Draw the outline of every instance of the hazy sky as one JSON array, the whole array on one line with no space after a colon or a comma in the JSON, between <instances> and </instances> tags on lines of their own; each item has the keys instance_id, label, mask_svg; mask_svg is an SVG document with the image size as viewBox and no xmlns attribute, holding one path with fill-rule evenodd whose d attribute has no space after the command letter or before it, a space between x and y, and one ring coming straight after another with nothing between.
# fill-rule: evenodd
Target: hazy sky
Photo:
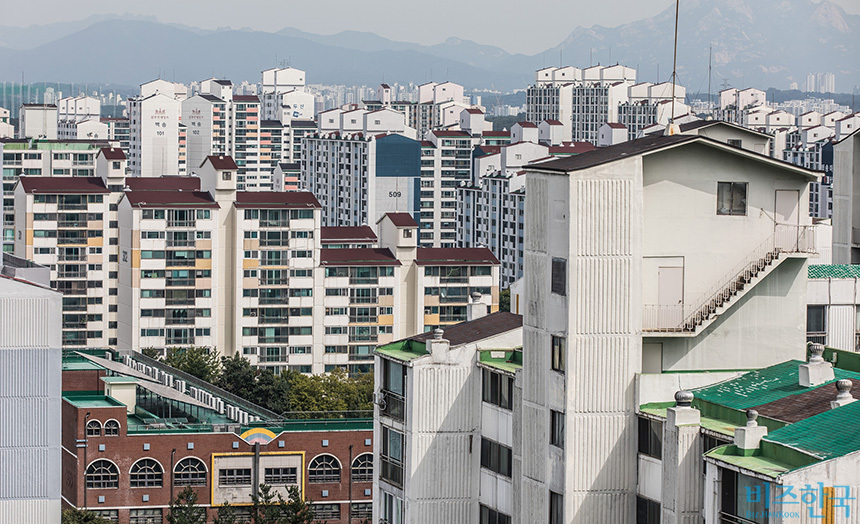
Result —
<instances>
[{"instance_id":1,"label":"hazy sky","mask_svg":"<svg viewBox=\"0 0 860 524\"><path fill-rule=\"evenodd\" d=\"M66 0L41 0L25 2L9 2L4 8L0 26L24 26L82 19L95 14L125 13L157 17L160 21L180 23L210 29L219 27L248 28L272 31L288 26L315 33L329 34L347 30L369 31L394 40L434 44L452 36L498 46L511 52L535 53L557 44L575 27L599 24L611 27L657 14L671 4L671 0L541 0L435 0L418 5L417 1L389 0L195 0L140 0L133 2L110 0L88 0L84 2L70 2ZM832 0L850 13L860 14L860 0Z\"/></svg>"}]
</instances>

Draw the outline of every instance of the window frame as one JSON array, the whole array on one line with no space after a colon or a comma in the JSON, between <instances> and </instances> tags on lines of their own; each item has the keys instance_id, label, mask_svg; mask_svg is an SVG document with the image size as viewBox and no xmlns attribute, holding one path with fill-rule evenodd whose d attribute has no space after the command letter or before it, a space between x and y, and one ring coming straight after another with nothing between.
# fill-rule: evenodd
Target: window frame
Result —
<instances>
[{"instance_id":1,"label":"window frame","mask_svg":"<svg viewBox=\"0 0 860 524\"><path fill-rule=\"evenodd\" d=\"M173 480L174 486L206 486L207 482L208 472L205 462L197 457L189 456L181 459L174 465L173 476ZM191 464L194 463L199 464L203 469L196 468L192 471L189 467L183 467L181 471L178 469L185 464Z\"/></svg>"},{"instance_id":2,"label":"window frame","mask_svg":"<svg viewBox=\"0 0 860 524\"><path fill-rule=\"evenodd\" d=\"M566 338L558 335L551 335L551 370L563 373L565 372L566 356Z\"/></svg>"},{"instance_id":3,"label":"window frame","mask_svg":"<svg viewBox=\"0 0 860 524\"><path fill-rule=\"evenodd\" d=\"M134 462L129 470L129 488L158 488L163 487L164 468L158 461L150 457L143 457Z\"/></svg>"},{"instance_id":4,"label":"window frame","mask_svg":"<svg viewBox=\"0 0 860 524\"><path fill-rule=\"evenodd\" d=\"M85 489L118 489L119 485L119 469L115 463L107 459L97 459L90 463L86 468L84 474ZM96 471L97 469L106 473Z\"/></svg>"},{"instance_id":5,"label":"window frame","mask_svg":"<svg viewBox=\"0 0 860 524\"><path fill-rule=\"evenodd\" d=\"M564 450L565 428L565 413L560 411L550 410L550 427L549 436L550 444Z\"/></svg>"},{"instance_id":6,"label":"window frame","mask_svg":"<svg viewBox=\"0 0 860 524\"><path fill-rule=\"evenodd\" d=\"M319 484L326 483L339 483L341 479L342 466L339 460L332 454L325 453L316 456L308 463L308 474L307 479L308 483L315 483Z\"/></svg>"},{"instance_id":7,"label":"window frame","mask_svg":"<svg viewBox=\"0 0 860 524\"><path fill-rule=\"evenodd\" d=\"M746 182L731 182L719 181L717 187L717 195L716 214L719 216L746 216L748 211L748 198L749 184ZM727 189L729 198L728 207L723 207L724 199L724 193ZM742 205L742 210L735 208L737 197ZM742 187L742 196L740 196L740 190Z\"/></svg>"}]
</instances>

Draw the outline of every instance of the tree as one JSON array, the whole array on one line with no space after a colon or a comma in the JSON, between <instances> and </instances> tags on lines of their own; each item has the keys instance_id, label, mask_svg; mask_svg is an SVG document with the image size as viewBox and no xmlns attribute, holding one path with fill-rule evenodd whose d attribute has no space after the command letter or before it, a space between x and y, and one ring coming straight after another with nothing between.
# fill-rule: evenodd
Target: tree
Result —
<instances>
[{"instance_id":1,"label":"tree","mask_svg":"<svg viewBox=\"0 0 860 524\"><path fill-rule=\"evenodd\" d=\"M207 347L191 347L185 348L175 347L167 349L166 357L163 359L164 363L198 378L209 382L213 382L218 379L221 371L221 365L216 351L212 350Z\"/></svg>"},{"instance_id":2,"label":"tree","mask_svg":"<svg viewBox=\"0 0 860 524\"><path fill-rule=\"evenodd\" d=\"M206 520L206 513L205 509L197 505L198 494L190 487L186 487L183 491L179 493L175 499L171 501L167 518L168 524L205 524Z\"/></svg>"},{"instance_id":3,"label":"tree","mask_svg":"<svg viewBox=\"0 0 860 524\"><path fill-rule=\"evenodd\" d=\"M499 311L507 312L511 312L511 294L510 289L505 289L500 291L499 296Z\"/></svg>"},{"instance_id":4,"label":"tree","mask_svg":"<svg viewBox=\"0 0 860 524\"><path fill-rule=\"evenodd\" d=\"M302 499L300 490L295 486L288 486L288 499L284 499L280 493L273 491L271 487L265 484L260 484L258 493L252 496L252 508L251 515L253 524L309 524L313 522L314 518L312 506L312 501Z\"/></svg>"},{"instance_id":5,"label":"tree","mask_svg":"<svg viewBox=\"0 0 860 524\"><path fill-rule=\"evenodd\" d=\"M213 524L240 524L235 514L233 507L229 503L225 503L218 507L217 514L213 520Z\"/></svg>"},{"instance_id":6,"label":"tree","mask_svg":"<svg viewBox=\"0 0 860 524\"><path fill-rule=\"evenodd\" d=\"M300 490L295 486L288 486L288 498L286 502L283 506L285 512L286 522L289 524L309 524L314 521L313 502L309 499L302 499Z\"/></svg>"},{"instance_id":7,"label":"tree","mask_svg":"<svg viewBox=\"0 0 860 524\"><path fill-rule=\"evenodd\" d=\"M221 374L217 382L219 387L242 398L253 402L256 385L256 381L257 371L251 366L249 361L237 353L229 357L221 357Z\"/></svg>"},{"instance_id":8,"label":"tree","mask_svg":"<svg viewBox=\"0 0 860 524\"><path fill-rule=\"evenodd\" d=\"M68 509L63 510L61 520L62 524L111 524L109 520L102 517L93 512L81 509Z\"/></svg>"}]
</instances>

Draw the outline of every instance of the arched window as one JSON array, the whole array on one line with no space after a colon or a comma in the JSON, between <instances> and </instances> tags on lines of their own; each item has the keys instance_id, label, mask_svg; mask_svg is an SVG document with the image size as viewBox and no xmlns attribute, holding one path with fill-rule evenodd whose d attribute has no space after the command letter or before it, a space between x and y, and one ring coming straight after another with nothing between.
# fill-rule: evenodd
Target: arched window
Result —
<instances>
[{"instance_id":1,"label":"arched window","mask_svg":"<svg viewBox=\"0 0 860 524\"><path fill-rule=\"evenodd\" d=\"M97 420L92 420L87 423L86 428L86 437L100 437L102 428L101 423Z\"/></svg>"},{"instance_id":2,"label":"arched window","mask_svg":"<svg viewBox=\"0 0 860 524\"><path fill-rule=\"evenodd\" d=\"M134 488L143 487L161 487L163 480L163 470L160 464L152 459L146 458L137 461L131 468L130 473L130 487Z\"/></svg>"},{"instance_id":3,"label":"arched window","mask_svg":"<svg viewBox=\"0 0 860 524\"><path fill-rule=\"evenodd\" d=\"M337 459L333 455L324 454L316 457L311 461L309 466L308 481L312 483L327 483L340 482L340 465Z\"/></svg>"},{"instance_id":4,"label":"arched window","mask_svg":"<svg viewBox=\"0 0 860 524\"><path fill-rule=\"evenodd\" d=\"M91 489L118 488L118 484L119 472L117 466L110 461L101 459L93 462L86 469L85 476L86 488Z\"/></svg>"},{"instance_id":5,"label":"arched window","mask_svg":"<svg viewBox=\"0 0 860 524\"><path fill-rule=\"evenodd\" d=\"M120 426L118 421L114 420L108 420L104 426L104 436L119 436L119 432Z\"/></svg>"},{"instance_id":6,"label":"arched window","mask_svg":"<svg viewBox=\"0 0 860 524\"><path fill-rule=\"evenodd\" d=\"M188 457L179 461L174 468L174 482L175 486L205 486L207 473L206 468L203 462L195 457Z\"/></svg>"},{"instance_id":7,"label":"arched window","mask_svg":"<svg viewBox=\"0 0 860 524\"><path fill-rule=\"evenodd\" d=\"M369 452L356 457L353 461L351 468L352 482L369 482L373 480L373 456Z\"/></svg>"}]
</instances>

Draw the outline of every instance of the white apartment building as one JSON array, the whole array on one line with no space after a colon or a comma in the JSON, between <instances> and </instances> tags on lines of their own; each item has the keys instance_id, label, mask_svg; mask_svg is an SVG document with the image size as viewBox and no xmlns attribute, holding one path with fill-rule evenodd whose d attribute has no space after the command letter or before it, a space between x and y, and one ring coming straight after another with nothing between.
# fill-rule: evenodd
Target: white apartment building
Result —
<instances>
[{"instance_id":1,"label":"white apartment building","mask_svg":"<svg viewBox=\"0 0 860 524\"><path fill-rule=\"evenodd\" d=\"M96 98L82 95L81 96L64 98L57 102L57 134L59 139L109 139L109 125L100 120L101 101Z\"/></svg>"},{"instance_id":2,"label":"white apartment building","mask_svg":"<svg viewBox=\"0 0 860 524\"><path fill-rule=\"evenodd\" d=\"M805 208L809 182L819 179L816 173L702 136L675 135L642 139L559 160L526 166L527 188L524 284L524 347L547 349L528 352L521 371L522 417L513 452L514 492L521 495L513 508L520 522L633 522L637 503L636 402L632 393L636 373L757 368L802 355L805 341L806 257L814 248L813 230Z\"/></svg>"},{"instance_id":3,"label":"white apartment building","mask_svg":"<svg viewBox=\"0 0 860 524\"><path fill-rule=\"evenodd\" d=\"M860 214L855 210L854 203L860 192L860 133L854 132L834 144L833 222L833 250L832 263L837 264L853 264L860 263L860 237L857 233L860 228Z\"/></svg>"},{"instance_id":4,"label":"white apartment building","mask_svg":"<svg viewBox=\"0 0 860 524\"><path fill-rule=\"evenodd\" d=\"M860 265L810 265L807 298L807 341L822 344L828 347L853 352L860 351L860 296L858 296L860 272Z\"/></svg>"},{"instance_id":5,"label":"white apartment building","mask_svg":"<svg viewBox=\"0 0 860 524\"><path fill-rule=\"evenodd\" d=\"M105 239L109 237L109 191L100 177L37 176L21 176L15 188L15 255L50 267L50 287L62 293L62 347L67 348L84 348L105 347L109 344L108 313L108 272L110 267Z\"/></svg>"},{"instance_id":6,"label":"white apartment building","mask_svg":"<svg viewBox=\"0 0 860 524\"><path fill-rule=\"evenodd\" d=\"M129 149L130 135L130 123L128 118L117 118L105 117L100 120L107 125L107 138L112 142L116 142L126 153Z\"/></svg>"},{"instance_id":7,"label":"white apartment building","mask_svg":"<svg viewBox=\"0 0 860 524\"><path fill-rule=\"evenodd\" d=\"M184 86L159 79L140 85L140 96L128 99L128 111L130 126L128 161L132 176L153 177L186 173L186 127L181 121L181 104L188 92Z\"/></svg>"},{"instance_id":8,"label":"white apartment building","mask_svg":"<svg viewBox=\"0 0 860 524\"><path fill-rule=\"evenodd\" d=\"M386 108L403 113L406 117L406 124L417 130L419 136L423 137L432 130L443 129L458 123L462 110L471 108L482 109L471 104L468 97L464 97L464 87L452 82L445 82L439 83L431 81L418 86L418 101L394 100L391 87L387 84L380 84L376 91L376 100L362 100L365 110L373 111Z\"/></svg>"},{"instance_id":9,"label":"white apartment building","mask_svg":"<svg viewBox=\"0 0 860 524\"><path fill-rule=\"evenodd\" d=\"M52 104L22 104L19 113L19 122L18 137L24 139L29 138L55 140L58 138L57 129L57 106Z\"/></svg>"},{"instance_id":10,"label":"white apartment building","mask_svg":"<svg viewBox=\"0 0 860 524\"><path fill-rule=\"evenodd\" d=\"M14 127L10 122L10 112L8 109L0 107L0 138L14 138Z\"/></svg>"},{"instance_id":11,"label":"white apartment building","mask_svg":"<svg viewBox=\"0 0 860 524\"><path fill-rule=\"evenodd\" d=\"M0 252L0 356L4 377L0 384L3 409L0 413L0 433L3 443L0 455L3 467L0 471L0 513L6 521L39 524L53 524L61 520L61 505L63 446L61 426L62 316L61 294L49 288L49 268Z\"/></svg>"}]
</instances>

